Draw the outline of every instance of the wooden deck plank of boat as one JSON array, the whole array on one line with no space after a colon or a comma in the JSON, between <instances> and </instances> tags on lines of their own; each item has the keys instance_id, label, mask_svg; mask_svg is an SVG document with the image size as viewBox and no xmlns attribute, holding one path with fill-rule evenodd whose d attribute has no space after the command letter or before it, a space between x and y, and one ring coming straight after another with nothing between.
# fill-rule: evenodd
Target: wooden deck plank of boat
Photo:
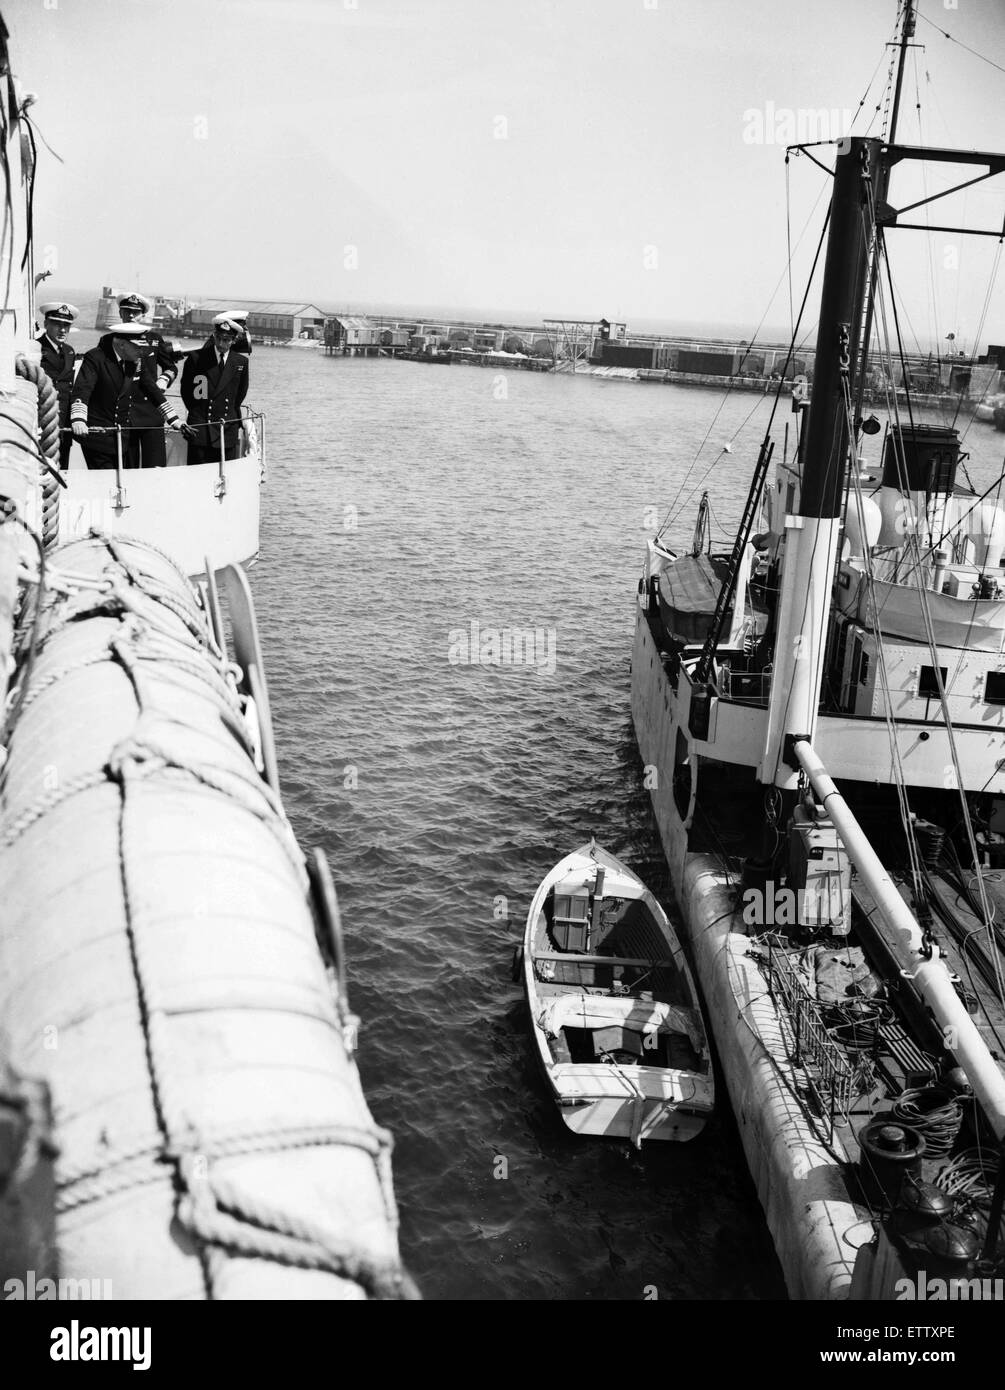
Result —
<instances>
[{"instance_id":1,"label":"wooden deck plank of boat","mask_svg":"<svg viewBox=\"0 0 1005 1390\"><path fill-rule=\"evenodd\" d=\"M564 951L538 950L534 953L534 961L558 961L571 964L586 964L637 967L666 968L679 968L679 962L672 959L656 959L645 957L625 957L610 955L578 953Z\"/></svg>"}]
</instances>

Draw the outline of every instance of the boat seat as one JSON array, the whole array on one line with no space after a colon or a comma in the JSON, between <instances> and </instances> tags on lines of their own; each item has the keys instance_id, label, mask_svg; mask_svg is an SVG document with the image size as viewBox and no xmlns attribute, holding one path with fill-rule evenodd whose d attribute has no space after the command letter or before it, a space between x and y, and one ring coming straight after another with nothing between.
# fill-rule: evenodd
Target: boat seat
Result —
<instances>
[{"instance_id":1,"label":"boat seat","mask_svg":"<svg viewBox=\"0 0 1005 1390\"><path fill-rule=\"evenodd\" d=\"M550 952L543 959L536 955L534 967L536 978L546 983L571 985L585 987L594 985L596 981L596 971L592 966L579 964L579 958L566 960L562 952Z\"/></svg>"},{"instance_id":2,"label":"boat seat","mask_svg":"<svg viewBox=\"0 0 1005 1390\"><path fill-rule=\"evenodd\" d=\"M556 893L554 897L554 909L551 933L558 951L584 952L588 948L589 918L589 894Z\"/></svg>"}]
</instances>

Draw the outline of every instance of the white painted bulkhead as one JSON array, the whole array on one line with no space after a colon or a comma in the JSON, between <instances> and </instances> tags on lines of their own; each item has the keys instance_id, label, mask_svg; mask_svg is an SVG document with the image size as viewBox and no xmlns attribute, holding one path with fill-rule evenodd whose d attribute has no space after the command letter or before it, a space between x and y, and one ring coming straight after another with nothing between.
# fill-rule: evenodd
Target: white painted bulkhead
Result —
<instances>
[{"instance_id":1,"label":"white painted bulkhead","mask_svg":"<svg viewBox=\"0 0 1005 1390\"><path fill-rule=\"evenodd\" d=\"M68 485L59 493L59 544L85 538L94 530L106 535L127 537L154 544L172 556L190 577L204 573L207 557L215 571L236 563L246 565L256 559L259 551L260 497L262 469L255 436L252 451L242 457L220 463L185 466L186 443L179 435L168 435L168 468L126 469L122 472L122 494L118 493L116 472L112 469L88 470L76 446L71 454L69 469L61 475ZM28 516L29 523L37 527L42 518Z\"/></svg>"}]
</instances>

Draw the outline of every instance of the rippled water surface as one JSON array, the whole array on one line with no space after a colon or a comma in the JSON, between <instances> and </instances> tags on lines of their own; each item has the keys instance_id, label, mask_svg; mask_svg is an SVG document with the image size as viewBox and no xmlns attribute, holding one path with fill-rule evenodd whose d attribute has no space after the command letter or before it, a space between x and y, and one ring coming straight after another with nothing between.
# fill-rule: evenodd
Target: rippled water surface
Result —
<instances>
[{"instance_id":1,"label":"rippled water surface","mask_svg":"<svg viewBox=\"0 0 1005 1390\"><path fill-rule=\"evenodd\" d=\"M591 835L632 866L669 906L670 892L631 730L628 689L634 595L647 533L666 512L721 401L711 391L378 360L327 359L312 351L255 349L250 399L267 411L270 473L263 501L262 557L253 574L288 812L303 846L323 845L335 871L349 944L351 1003L362 1018L360 1065L370 1107L396 1138L394 1163L404 1258L428 1299L641 1299L748 1299L784 1297L780 1274L728 1110L689 1144L650 1146L640 1156L625 1142L577 1139L565 1130L536 1069L521 989L510 981L511 958L533 891L552 863ZM762 397L738 394L727 400L690 482L710 467L717 514L728 526L739 514L768 406ZM485 629L541 628L539 665L464 665L457 638L474 621ZM980 424L970 432L989 469L1001 438ZM726 455L720 451L753 412L750 429ZM677 535L689 534L693 507Z\"/></svg>"}]
</instances>

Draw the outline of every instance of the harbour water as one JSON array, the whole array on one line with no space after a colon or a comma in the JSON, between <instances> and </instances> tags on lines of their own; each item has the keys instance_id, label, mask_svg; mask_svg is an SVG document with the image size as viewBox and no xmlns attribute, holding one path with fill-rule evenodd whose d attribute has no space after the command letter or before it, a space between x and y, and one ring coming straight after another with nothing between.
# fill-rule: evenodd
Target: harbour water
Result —
<instances>
[{"instance_id":1,"label":"harbour water","mask_svg":"<svg viewBox=\"0 0 1005 1390\"><path fill-rule=\"evenodd\" d=\"M720 403L714 392L375 360L327 359L312 351L254 350L250 399L268 413L270 475L263 499L262 557L252 576L266 658L287 809L302 845L325 847L337 880L349 949L351 1003L362 1018L359 1064L374 1116L393 1131L403 1254L427 1299L767 1299L785 1297L781 1277L727 1109L693 1142L636 1152L623 1143L579 1140L565 1131L536 1071L521 992L509 971L533 889L554 860L592 835L633 867L668 905L670 892L631 730L628 689L634 593L647 534L664 514ZM718 518L727 534L740 509L769 402L743 394L726 401L692 481L711 464ZM1003 437L977 424L966 441L987 478ZM753 413L746 444L719 452ZM506 647L512 629L533 631L535 641Z\"/></svg>"}]
</instances>

